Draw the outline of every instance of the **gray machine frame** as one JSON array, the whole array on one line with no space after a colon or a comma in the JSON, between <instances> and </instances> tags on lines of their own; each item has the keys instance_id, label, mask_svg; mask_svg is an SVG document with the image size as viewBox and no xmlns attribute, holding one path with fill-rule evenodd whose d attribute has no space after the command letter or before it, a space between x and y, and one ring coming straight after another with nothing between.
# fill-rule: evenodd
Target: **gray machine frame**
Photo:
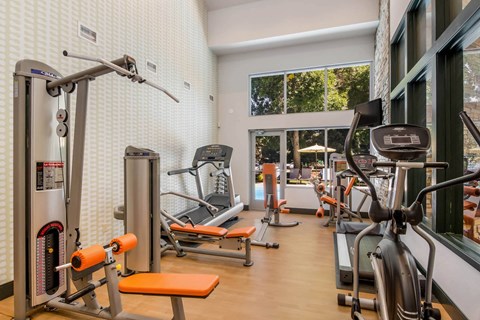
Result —
<instances>
[{"instance_id":1,"label":"gray machine frame","mask_svg":"<svg viewBox=\"0 0 480 320\"><path fill-rule=\"evenodd\" d=\"M403 319L440 319L440 312L432 307L432 295L433 273L435 254L435 245L426 232L417 226L423 221L424 213L422 203L427 193L480 178L480 167L476 172L457 178L439 183L422 189L410 207L406 208L402 206L407 171L411 169L431 168L442 169L449 167L447 162L409 162L427 153L430 143L430 137L428 129L410 125L399 125L381 126L374 129L372 134L382 134L380 130L391 127L396 128L395 134L401 138L407 136L413 142L407 145L403 140L399 148L392 147L385 148L380 144L383 139L372 139L376 149L383 156L397 161L395 162L376 162L376 167L396 167L394 192L387 206L383 206L379 201L374 185L355 163L352 158L351 147L354 133L362 119L362 112L356 112L346 139L345 146L347 161L351 167L368 186L372 197L372 203L369 210L369 216L373 223L357 235L354 246L354 273L353 296L338 294L338 304L351 306L351 319L364 319L361 313L362 308L372 309L377 311L381 319L395 319L399 317ZM363 237L384 221L388 221L384 236L375 250L369 255L375 275L375 283L377 290L377 298L372 300L359 298L359 275L360 243ZM425 298L422 304L415 260L406 245L401 242L400 235L406 233L408 223L415 232L426 241L429 247L429 251L425 285ZM480 146L480 133L474 124L465 112L461 112L460 117L476 141ZM419 142L423 140L428 141L428 145ZM418 143L413 141L417 139Z\"/></svg>"},{"instance_id":2,"label":"gray machine frame","mask_svg":"<svg viewBox=\"0 0 480 320\"><path fill-rule=\"evenodd\" d=\"M14 319L23 320L40 307L44 306L72 311L106 319L153 319L123 312L119 294L115 287L117 272L107 272L110 307L104 308L99 305L94 291L82 292L83 304L70 304L63 302L62 296L70 293L70 279L80 292L88 285L97 285L92 279L92 273L102 267L100 265L81 272L59 268L81 246L79 229L80 219L85 137L89 83L98 77L113 72L126 77L133 82L144 83L162 91L178 103L176 98L163 88L141 77L137 72L135 60L127 55L113 61L72 54L64 51L64 56L97 62L98 66L64 77L57 71L44 63L32 60L22 60L17 63L14 75L14 279ZM70 158L68 127L69 95L77 89L73 150ZM175 319L185 319L181 300L175 299L172 303ZM65 93L65 106L60 98ZM64 139L64 146L60 147L60 139Z\"/></svg>"},{"instance_id":3,"label":"gray machine frame","mask_svg":"<svg viewBox=\"0 0 480 320\"><path fill-rule=\"evenodd\" d=\"M125 257L124 272L158 272L160 257L162 253L168 250L176 251L178 257L183 257L187 252L217 256L244 260L244 266L253 266L251 255L251 238L231 238L208 236L199 234L182 237L178 236L176 232L171 230L168 222L177 224L184 227L185 223L175 216L168 213L159 206L161 196L172 195L196 202L206 207L215 214L219 209L201 199L175 192L160 192L159 163L159 154L150 149L128 146L125 151L124 164L124 198L125 204L115 208L115 218L124 221L125 233L141 234L139 241L142 245L142 251L137 252L133 250L126 253ZM178 240L187 242L204 243L217 242L222 250L212 250L181 245ZM170 243L160 241L162 228Z\"/></svg>"}]
</instances>

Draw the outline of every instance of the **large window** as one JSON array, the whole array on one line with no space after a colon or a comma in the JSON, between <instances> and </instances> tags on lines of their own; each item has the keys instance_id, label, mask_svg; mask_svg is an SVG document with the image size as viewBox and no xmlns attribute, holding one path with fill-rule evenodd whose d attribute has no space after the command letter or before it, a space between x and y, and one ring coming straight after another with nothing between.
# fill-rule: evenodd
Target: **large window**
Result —
<instances>
[{"instance_id":1,"label":"large window","mask_svg":"<svg viewBox=\"0 0 480 320\"><path fill-rule=\"evenodd\" d=\"M409 176L406 199L410 203L422 187L461 176L467 171L477 169L480 165L480 148L463 127L458 115L461 110L465 110L478 126L480 123L480 24L480 3L476 1L466 1L458 0L446 1L417 0L411 1L403 21L396 32L391 45L392 54L391 67L391 110L392 122L404 122L422 125L430 129L432 136L432 151L427 156L427 161L447 161L451 166L446 170L429 170L425 173L416 173ZM438 239L458 248L458 253L478 268L480 245L480 197L466 193L467 187L479 188L479 181L472 181L464 186L460 185L446 190L440 190L428 197L425 202L426 214L424 225L438 235Z\"/></svg>"},{"instance_id":2,"label":"large window","mask_svg":"<svg viewBox=\"0 0 480 320\"><path fill-rule=\"evenodd\" d=\"M337 67L327 67L311 70L286 71L281 73L262 75L251 75L250 80L250 116L264 115L345 110L352 109L355 105L369 100L370 92L370 64L361 64Z\"/></svg>"}]
</instances>

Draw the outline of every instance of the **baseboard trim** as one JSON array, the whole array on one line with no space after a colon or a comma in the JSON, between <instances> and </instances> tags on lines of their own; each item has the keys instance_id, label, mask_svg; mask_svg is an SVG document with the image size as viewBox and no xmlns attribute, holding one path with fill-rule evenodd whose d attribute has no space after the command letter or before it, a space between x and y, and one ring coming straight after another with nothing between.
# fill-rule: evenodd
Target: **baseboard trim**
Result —
<instances>
[{"instance_id":1,"label":"baseboard trim","mask_svg":"<svg viewBox=\"0 0 480 320\"><path fill-rule=\"evenodd\" d=\"M5 299L13 295L13 281L11 281L4 284L0 285L0 301Z\"/></svg>"}]
</instances>

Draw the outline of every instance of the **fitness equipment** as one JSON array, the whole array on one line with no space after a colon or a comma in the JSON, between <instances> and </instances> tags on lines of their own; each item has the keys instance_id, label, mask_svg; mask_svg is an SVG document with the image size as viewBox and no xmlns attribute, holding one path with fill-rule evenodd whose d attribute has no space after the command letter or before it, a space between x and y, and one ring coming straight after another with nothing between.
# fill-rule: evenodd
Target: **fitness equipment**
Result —
<instances>
[{"instance_id":1,"label":"fitness equipment","mask_svg":"<svg viewBox=\"0 0 480 320\"><path fill-rule=\"evenodd\" d=\"M323 203L327 203L330 207L328 220L324 223L324 227L327 227L338 219L339 214L346 215L350 220L354 217L362 221L361 216L350 209L351 205L351 198L350 193L355 182L355 180L350 179L347 188L344 187L348 180L348 176L342 176L341 173L347 170L347 163L343 155L335 153L330 156L329 164L330 162L330 176L329 180L330 184L330 193L327 193L325 187L319 186L314 189L320 202L320 207L323 209ZM323 216L324 211L320 209L316 211ZM333 194L336 194L336 198L332 197ZM347 196L349 204L346 203ZM336 201L340 198L340 202Z\"/></svg>"},{"instance_id":2,"label":"fitness equipment","mask_svg":"<svg viewBox=\"0 0 480 320\"><path fill-rule=\"evenodd\" d=\"M141 77L137 71L135 60L127 55L112 61L68 53L64 51L64 56L97 62L101 64L65 77L46 64L31 60L22 60L17 63L14 76L14 279L14 315L17 320L27 319L29 315L42 306L72 311L107 319L149 319L138 315L130 315L123 312L115 283L116 272L112 272L111 255L98 248L81 250L79 224L80 220L84 151L89 82L98 77L113 72L126 77L133 82L144 83L162 91L178 103L176 98L163 88ZM75 128L72 156L68 151L70 143L68 132L69 95L78 88L76 101ZM95 288L105 282L109 283L109 307L101 307L96 299ZM179 299L174 299L175 319L184 319L183 308ZM159 295L161 286L151 283L151 290L144 288L135 293ZM92 281L92 273L104 267L107 279ZM88 265L77 270L75 257L82 259L84 253ZM71 256L73 269L59 268ZM70 282L76 287L77 292L72 296ZM176 276L165 275L166 279L177 280ZM83 303L73 301L82 297Z\"/></svg>"},{"instance_id":3,"label":"fitness equipment","mask_svg":"<svg viewBox=\"0 0 480 320\"><path fill-rule=\"evenodd\" d=\"M350 285L353 281L353 262L354 258L353 249L356 235L370 225L368 223L347 221L343 220L343 214L337 214L335 238L336 248L335 252L338 264L339 281ZM367 253L373 251L382 238L385 226L381 224L364 237L360 247L360 251L359 276L361 280L373 281L374 275ZM392 174L376 169L373 164L377 162L377 156L362 154L352 156L353 160L366 176L370 179L392 179ZM346 192L354 188L352 182L357 179L357 174L351 170L348 169L338 174L343 178L349 178L350 182ZM358 206L357 215L366 198L371 193L367 192ZM348 209L345 208L339 212L342 213ZM337 212L339 211L337 202L334 203L337 205Z\"/></svg>"},{"instance_id":4,"label":"fitness equipment","mask_svg":"<svg viewBox=\"0 0 480 320\"><path fill-rule=\"evenodd\" d=\"M225 145L213 144L201 147L197 149L192 162L193 167L169 171L167 175L174 175L188 173L194 176L196 183L198 198L209 204L210 206L200 203L199 206L184 211L175 215L176 218L181 219L184 217L194 224L213 226L218 226L227 221L237 216L243 209L243 204L240 200L239 196L235 195L230 164L233 148ZM211 172L208 175L215 178L215 188L214 192L204 196L200 167L201 168L208 164L216 170ZM218 212L213 212L211 206L218 208Z\"/></svg>"},{"instance_id":5,"label":"fitness equipment","mask_svg":"<svg viewBox=\"0 0 480 320\"><path fill-rule=\"evenodd\" d=\"M218 209L200 199L174 192L160 192L159 181L159 154L149 149L128 146L125 151L124 164L125 204L115 208L115 218L124 221L125 233L139 234L140 250L131 250L125 254L124 271L127 275L133 271L140 272L158 272L159 268L160 255L167 250L175 250L178 257L183 257L188 252L233 258L245 260L244 266L252 266L251 253L251 241L250 236L256 231L255 227L236 228L230 231L222 227L187 224L168 213L159 206L160 196L173 195L197 202L215 213ZM199 243L217 243L222 250L211 250L181 245L179 241ZM169 245L162 239L161 244L156 240L160 238L161 228L170 241ZM244 245L246 252L241 252ZM170 226L166 221L172 222Z\"/></svg>"},{"instance_id":6,"label":"fitness equipment","mask_svg":"<svg viewBox=\"0 0 480 320\"><path fill-rule=\"evenodd\" d=\"M256 238L252 241L252 245L261 246L267 248L272 248L279 249L279 243L264 242L263 239L267 230L268 226L281 227L293 227L299 225L299 222L294 222L284 223L280 222L280 213L288 213L289 209L284 209L283 206L288 202L284 199L278 199L276 165L273 163L264 163L262 169L264 193L264 198L265 216L261 219L262 225L258 233Z\"/></svg>"},{"instance_id":7,"label":"fitness equipment","mask_svg":"<svg viewBox=\"0 0 480 320\"><path fill-rule=\"evenodd\" d=\"M137 237L132 233L113 239L106 246L96 245L74 252L69 263L55 267L59 271L71 268L77 272L86 272L90 269L97 269L103 267L105 275L102 279L88 281L83 288L64 297L57 297L48 302L48 307L83 313L88 315L106 319L155 319L127 313L122 311L121 297L119 293L166 296L170 296L173 313L173 319L185 319L185 315L182 298L207 298L219 283L218 275L199 274L140 273L131 275L119 281L119 266L115 265L114 256L134 249L137 245ZM97 288L106 284L110 303L109 308L98 308L95 313L88 306L80 306L74 302L80 298L93 292Z\"/></svg>"},{"instance_id":8,"label":"fitness equipment","mask_svg":"<svg viewBox=\"0 0 480 320\"><path fill-rule=\"evenodd\" d=\"M422 203L427 193L476 179L480 176L480 169L474 173L424 188L418 194L413 204L407 208L402 207L406 173L410 169L432 168L439 169L448 167L448 163L440 162L409 162L425 155L430 147L430 134L427 128L406 124L386 125L375 128L371 132L371 140L379 154L397 162L378 162L373 165L379 167L396 167L394 192L386 208L379 202L377 194L373 184L354 162L351 151L351 146L356 127L369 124L367 107L356 110L345 144L347 160L351 167L368 186L372 197L372 203L369 210L369 216L373 223L357 235L354 247L354 288L353 297L342 294L338 294L338 301L340 305L352 305L352 319L363 319L360 308L366 308L377 310L381 319L440 319L440 312L433 308L431 303L435 246L427 233L417 226L423 221L423 208ZM387 226L383 237L374 252L369 255L375 275L375 283L377 291L377 299L372 300L359 298L359 248L362 238L382 221L387 221ZM426 275L425 300L421 305L420 288L415 261L408 248L401 242L400 235L406 233L408 223L413 230L429 244L429 255ZM480 146L480 133L466 113L461 111L460 117ZM361 118L363 113L367 115L367 120Z\"/></svg>"}]
</instances>

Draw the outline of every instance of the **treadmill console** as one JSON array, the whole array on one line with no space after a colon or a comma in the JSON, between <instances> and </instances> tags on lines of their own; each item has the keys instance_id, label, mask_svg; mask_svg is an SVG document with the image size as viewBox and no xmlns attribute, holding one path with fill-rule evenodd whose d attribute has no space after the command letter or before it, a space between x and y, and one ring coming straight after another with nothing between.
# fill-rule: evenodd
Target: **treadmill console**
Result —
<instances>
[{"instance_id":1,"label":"treadmill console","mask_svg":"<svg viewBox=\"0 0 480 320\"><path fill-rule=\"evenodd\" d=\"M363 172L368 173L372 173L376 171L376 169L373 165L373 163L377 161L377 157L373 155L367 154L359 154L357 155L353 155L353 159L355 163Z\"/></svg>"},{"instance_id":2,"label":"treadmill console","mask_svg":"<svg viewBox=\"0 0 480 320\"><path fill-rule=\"evenodd\" d=\"M232 154L233 148L225 145L215 144L211 145L204 146L197 149L192 163L192 167L196 167L199 162L224 162L223 168L230 168L230 162Z\"/></svg>"},{"instance_id":3,"label":"treadmill console","mask_svg":"<svg viewBox=\"0 0 480 320\"><path fill-rule=\"evenodd\" d=\"M375 148L379 153L381 155L390 159L403 161L415 159L427 154L430 147L430 133L428 129L424 127L408 124L393 124L391 125L386 125L375 128L371 131L371 139Z\"/></svg>"}]
</instances>

